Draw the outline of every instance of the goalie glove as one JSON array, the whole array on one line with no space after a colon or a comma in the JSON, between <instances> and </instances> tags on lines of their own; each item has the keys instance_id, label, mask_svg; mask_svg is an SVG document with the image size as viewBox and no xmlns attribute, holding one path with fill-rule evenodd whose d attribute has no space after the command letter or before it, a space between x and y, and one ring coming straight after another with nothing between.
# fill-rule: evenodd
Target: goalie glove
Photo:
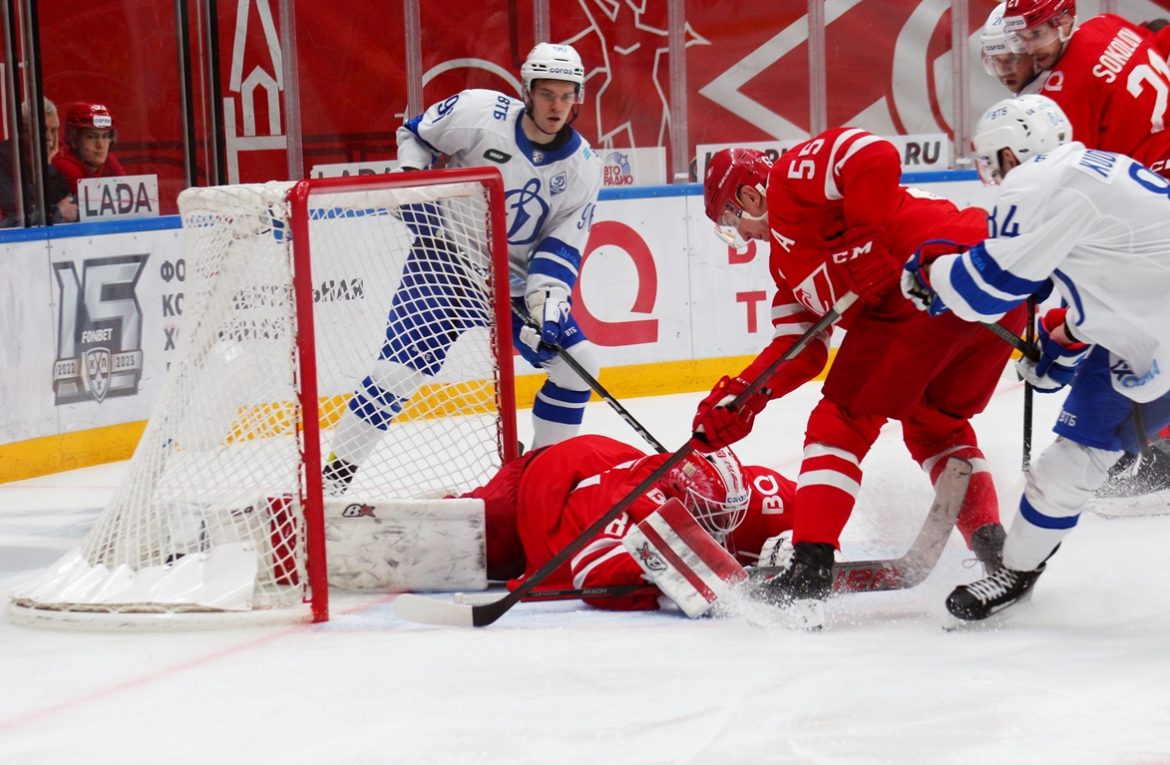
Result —
<instances>
[{"instance_id":1,"label":"goalie glove","mask_svg":"<svg viewBox=\"0 0 1170 765\"><path fill-rule=\"evenodd\" d=\"M693 421L694 445L697 450L707 452L718 450L739 441L751 432L755 416L762 411L770 399L770 391L764 386L751 395L735 410L731 405L737 396L748 388L749 383L741 377L731 378L724 376L717 383L712 390L699 404Z\"/></svg>"},{"instance_id":2,"label":"goalie glove","mask_svg":"<svg viewBox=\"0 0 1170 765\"><path fill-rule=\"evenodd\" d=\"M551 360L556 354L556 349L562 345L570 328L570 306L568 293L564 288L551 287L534 290L528 293L525 298L525 304L529 314L538 327L526 326L521 329L519 335L521 342L530 347L542 363Z\"/></svg>"},{"instance_id":3,"label":"goalie glove","mask_svg":"<svg viewBox=\"0 0 1170 765\"><path fill-rule=\"evenodd\" d=\"M1036 361L1022 356L1017 362L1017 369L1021 376L1038 391L1046 393L1058 391L1073 380L1078 365L1090 352L1091 346L1072 339L1066 328L1062 334L1068 339L1063 341L1052 336L1057 329L1065 325L1067 307L1050 309L1038 322L1038 337L1039 357Z\"/></svg>"}]
</instances>

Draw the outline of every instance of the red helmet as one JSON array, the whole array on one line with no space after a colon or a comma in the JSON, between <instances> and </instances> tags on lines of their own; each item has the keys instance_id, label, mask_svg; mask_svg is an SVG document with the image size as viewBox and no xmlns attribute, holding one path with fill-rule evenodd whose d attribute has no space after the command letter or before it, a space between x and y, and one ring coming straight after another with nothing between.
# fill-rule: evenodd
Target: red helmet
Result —
<instances>
[{"instance_id":1,"label":"red helmet","mask_svg":"<svg viewBox=\"0 0 1170 765\"><path fill-rule=\"evenodd\" d=\"M737 199L738 189L745 184L757 187L762 194L766 192L767 180L772 167L772 160L762 152L752 149L732 148L720 150L711 156L706 166L704 185L705 210L707 217L718 225L725 210L729 208L742 211L743 207Z\"/></svg>"},{"instance_id":2,"label":"red helmet","mask_svg":"<svg viewBox=\"0 0 1170 765\"><path fill-rule=\"evenodd\" d=\"M1052 22L1059 19L1065 13L1075 17L1076 11L1076 5L1075 0L1007 0L1004 15L1004 31L1011 33L1033 28L1047 22Z\"/></svg>"},{"instance_id":3,"label":"red helmet","mask_svg":"<svg viewBox=\"0 0 1170 765\"><path fill-rule=\"evenodd\" d=\"M751 492L745 481L739 460L730 449L726 448L707 454L692 452L662 478L658 485L668 497L680 499L704 529L720 540L740 525L746 516Z\"/></svg>"},{"instance_id":4,"label":"red helmet","mask_svg":"<svg viewBox=\"0 0 1170 765\"><path fill-rule=\"evenodd\" d=\"M108 129L113 130L114 126L111 114L105 105L92 103L79 103L70 107L66 115L65 125L67 129Z\"/></svg>"}]
</instances>

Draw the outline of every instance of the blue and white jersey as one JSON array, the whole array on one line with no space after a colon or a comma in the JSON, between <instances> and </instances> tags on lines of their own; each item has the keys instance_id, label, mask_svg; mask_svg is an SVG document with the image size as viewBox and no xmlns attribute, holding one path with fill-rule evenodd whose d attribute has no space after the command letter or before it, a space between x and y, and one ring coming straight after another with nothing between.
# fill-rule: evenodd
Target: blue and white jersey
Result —
<instances>
[{"instance_id":1,"label":"blue and white jersey","mask_svg":"<svg viewBox=\"0 0 1170 765\"><path fill-rule=\"evenodd\" d=\"M965 254L941 257L931 265L930 281L945 304L961 318L971 321L993 321L1051 280L1069 308L1067 320L1076 339L1109 349L1115 389L1134 401L1148 402L1170 391L1170 216L1170 182L1126 156L1094 150L1074 141L1024 163L1008 173L989 221L989 238Z\"/></svg>"},{"instance_id":2,"label":"blue and white jersey","mask_svg":"<svg viewBox=\"0 0 1170 765\"><path fill-rule=\"evenodd\" d=\"M524 102L491 90L475 89L462 91L434 105L397 129L398 159L402 165L428 169L440 154L449 156L447 167L496 166L504 178L511 295L520 296L534 290L558 285L570 291L577 279L602 181L602 163L586 141L577 132L547 151L529 141L521 128Z\"/></svg>"}]
</instances>

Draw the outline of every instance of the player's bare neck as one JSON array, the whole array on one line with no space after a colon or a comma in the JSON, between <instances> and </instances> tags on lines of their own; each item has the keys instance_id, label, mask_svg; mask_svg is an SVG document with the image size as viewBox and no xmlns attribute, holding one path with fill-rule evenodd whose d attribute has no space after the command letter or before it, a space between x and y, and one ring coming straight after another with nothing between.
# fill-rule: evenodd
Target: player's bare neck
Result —
<instances>
[{"instance_id":1,"label":"player's bare neck","mask_svg":"<svg viewBox=\"0 0 1170 765\"><path fill-rule=\"evenodd\" d=\"M555 133L546 133L525 113L522 117L522 128L526 138L535 146L546 152L557 148L565 143L569 138L572 132L571 126L565 125Z\"/></svg>"}]
</instances>

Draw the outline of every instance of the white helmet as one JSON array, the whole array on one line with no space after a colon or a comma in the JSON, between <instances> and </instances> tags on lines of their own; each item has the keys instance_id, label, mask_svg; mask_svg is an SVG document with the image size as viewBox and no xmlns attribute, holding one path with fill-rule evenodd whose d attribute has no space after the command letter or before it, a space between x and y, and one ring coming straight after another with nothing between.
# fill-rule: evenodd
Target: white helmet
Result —
<instances>
[{"instance_id":1,"label":"white helmet","mask_svg":"<svg viewBox=\"0 0 1170 765\"><path fill-rule=\"evenodd\" d=\"M998 101L979 119L972 144L981 179L987 184L997 184L1002 181L1004 173L1000 159L1002 149L1010 149L1020 163L1051 150L1073 139L1072 127L1067 117L1055 101L1043 95L1026 95Z\"/></svg>"},{"instance_id":2,"label":"white helmet","mask_svg":"<svg viewBox=\"0 0 1170 765\"><path fill-rule=\"evenodd\" d=\"M981 31L981 49L985 65L987 67L987 57L999 55L1019 54L1024 52L1024 47L1016 36L1008 34L1005 29L1004 16L1007 2L1001 2L992 11L988 17ZM994 71L989 71L989 74L995 75Z\"/></svg>"},{"instance_id":3,"label":"white helmet","mask_svg":"<svg viewBox=\"0 0 1170 765\"><path fill-rule=\"evenodd\" d=\"M582 102L584 95L585 71L580 56L572 46L540 42L530 51L520 70L523 84L524 94L526 98L531 89L533 81L539 79L551 79L571 82L577 84L577 100Z\"/></svg>"}]
</instances>

